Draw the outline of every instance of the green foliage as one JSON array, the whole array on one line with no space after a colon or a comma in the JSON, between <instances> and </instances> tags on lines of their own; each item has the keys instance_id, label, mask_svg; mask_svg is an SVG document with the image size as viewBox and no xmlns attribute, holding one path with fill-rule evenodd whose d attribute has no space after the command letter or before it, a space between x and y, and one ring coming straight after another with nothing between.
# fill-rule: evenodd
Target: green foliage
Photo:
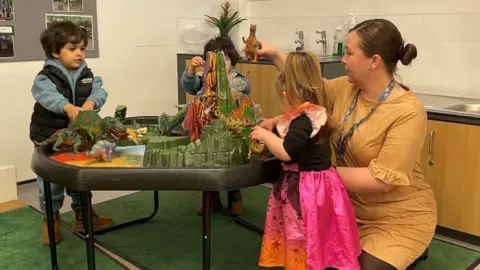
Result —
<instances>
[{"instance_id":1,"label":"green foliage","mask_svg":"<svg viewBox=\"0 0 480 270\"><path fill-rule=\"evenodd\" d=\"M238 17L238 11L232 12L230 2L226 1L221 5L222 11L219 18L216 18L212 16L204 15L207 17L206 21L211 24L219 28L220 33L220 37L228 37L231 30L242 22L246 20Z\"/></svg>"}]
</instances>

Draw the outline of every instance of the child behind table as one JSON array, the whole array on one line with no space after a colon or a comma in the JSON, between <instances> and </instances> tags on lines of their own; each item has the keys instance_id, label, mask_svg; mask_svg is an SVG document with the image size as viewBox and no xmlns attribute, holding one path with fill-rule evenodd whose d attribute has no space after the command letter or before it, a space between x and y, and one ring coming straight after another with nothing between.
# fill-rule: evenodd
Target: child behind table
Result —
<instances>
[{"instance_id":1,"label":"child behind table","mask_svg":"<svg viewBox=\"0 0 480 270\"><path fill-rule=\"evenodd\" d=\"M332 130L325 107L325 91L318 60L315 55L308 52L292 52L287 57L284 70L278 78L277 85L284 107L285 114L265 121L251 132L251 138L265 143L269 151L277 158L283 161L281 177L274 185L269 199L259 265L265 267L284 267L288 269L303 270L322 269L330 267L341 269L360 269L357 259L361 252L355 214L342 180L331 163L331 152L329 137Z\"/></svg>"},{"instance_id":2,"label":"child behind table","mask_svg":"<svg viewBox=\"0 0 480 270\"><path fill-rule=\"evenodd\" d=\"M218 37L210 40L204 47L204 52L203 57L197 56L192 59L191 63L183 73L181 79L182 88L188 93L192 95L195 95L202 90L203 84L203 75L195 73L196 68L204 66L206 58L208 52L212 51L224 51L226 63L227 64L226 68L228 75L232 92L232 94L239 94L250 95L250 83L244 75L235 69L240 57L231 39L223 37ZM237 190L228 192L232 199L232 212L237 215L242 214L242 200L240 190ZM212 192L211 202L212 208L216 211L220 211L222 205L219 192ZM197 211L199 214L203 213L203 207L198 207Z\"/></svg>"},{"instance_id":3,"label":"child behind table","mask_svg":"<svg viewBox=\"0 0 480 270\"><path fill-rule=\"evenodd\" d=\"M42 69L35 78L32 90L32 94L35 100L30 126L30 139L37 142L41 142L47 139L55 132L68 126L70 120L75 119L80 111L99 109L104 105L108 94L103 88L101 78L94 75L85 62L85 49L88 43L88 34L86 30L69 21L52 23L40 36L41 43L47 58ZM55 239L57 243L61 240L59 211L64 201L64 187L51 183L51 189L54 218ZM81 209L81 200L80 193L67 189L67 193L72 199L71 207L76 216L74 228L78 232L84 232ZM98 216L93 211L93 225L95 231L113 225L112 219ZM43 180L37 176L41 212L45 213L45 200ZM45 244L49 243L48 233L45 216L42 227L42 240Z\"/></svg>"}]
</instances>

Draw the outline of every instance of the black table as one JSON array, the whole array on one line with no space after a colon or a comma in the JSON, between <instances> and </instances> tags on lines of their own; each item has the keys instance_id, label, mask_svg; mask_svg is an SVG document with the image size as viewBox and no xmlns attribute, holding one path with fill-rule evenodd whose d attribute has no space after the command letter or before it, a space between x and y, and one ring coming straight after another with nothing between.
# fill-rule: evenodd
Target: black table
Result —
<instances>
[{"instance_id":1,"label":"black table","mask_svg":"<svg viewBox=\"0 0 480 270\"><path fill-rule=\"evenodd\" d=\"M154 217L158 210L158 190L179 190L202 191L203 201L203 270L210 269L211 262L210 245L211 224L210 197L211 192L236 190L259 185L277 179L281 169L281 162L275 158L263 161L253 161L248 164L221 169L217 168L213 169L188 168L176 169L165 168L119 167L79 167L55 161L48 156L52 155L46 147L36 147L32 156L31 169L44 180L47 222L48 226L52 269L58 269L56 246L54 235L52 201L50 183L54 183L81 192L83 218L85 231L85 235L88 269L95 269L94 237L92 220L91 216L92 212L91 198L89 192L93 190L152 190L154 194L154 210L150 216L120 224L95 233L103 233L138 223L147 221ZM264 231L231 213L232 217L239 223L261 233ZM150 121L158 118L148 117L141 117ZM228 204L231 210L231 197Z\"/></svg>"}]
</instances>

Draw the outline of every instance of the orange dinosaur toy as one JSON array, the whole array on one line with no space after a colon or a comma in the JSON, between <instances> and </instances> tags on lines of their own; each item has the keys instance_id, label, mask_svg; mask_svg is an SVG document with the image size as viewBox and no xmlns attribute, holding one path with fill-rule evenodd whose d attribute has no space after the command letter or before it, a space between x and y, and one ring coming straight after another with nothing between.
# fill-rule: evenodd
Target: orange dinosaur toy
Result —
<instances>
[{"instance_id":1,"label":"orange dinosaur toy","mask_svg":"<svg viewBox=\"0 0 480 270\"><path fill-rule=\"evenodd\" d=\"M257 62L258 60L258 56L257 51L262 48L261 47L256 37L256 25L254 24L250 24L250 32L248 38L242 37L243 42L246 46L244 50L246 56L248 60L252 60L252 62Z\"/></svg>"}]
</instances>

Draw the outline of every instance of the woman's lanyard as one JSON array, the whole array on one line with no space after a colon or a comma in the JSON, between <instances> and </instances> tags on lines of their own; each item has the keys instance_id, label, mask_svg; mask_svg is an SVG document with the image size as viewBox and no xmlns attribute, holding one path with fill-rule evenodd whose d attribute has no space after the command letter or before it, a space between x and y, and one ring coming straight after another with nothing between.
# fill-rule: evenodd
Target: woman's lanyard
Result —
<instances>
[{"instance_id":1,"label":"woman's lanyard","mask_svg":"<svg viewBox=\"0 0 480 270\"><path fill-rule=\"evenodd\" d=\"M337 141L336 153L337 159L337 166L344 155L345 149L347 142L351 137L356 128L371 116L371 115L379 106L382 102L386 100L392 91L394 86L394 80L392 79L387 87L377 101L377 104L373 107L371 109L367 116L366 116L357 122L353 124L345 136L342 138L343 131L346 123L350 117L356 105L360 91L358 91L350 106L350 107L343 121L340 132L339 137Z\"/></svg>"}]
</instances>

